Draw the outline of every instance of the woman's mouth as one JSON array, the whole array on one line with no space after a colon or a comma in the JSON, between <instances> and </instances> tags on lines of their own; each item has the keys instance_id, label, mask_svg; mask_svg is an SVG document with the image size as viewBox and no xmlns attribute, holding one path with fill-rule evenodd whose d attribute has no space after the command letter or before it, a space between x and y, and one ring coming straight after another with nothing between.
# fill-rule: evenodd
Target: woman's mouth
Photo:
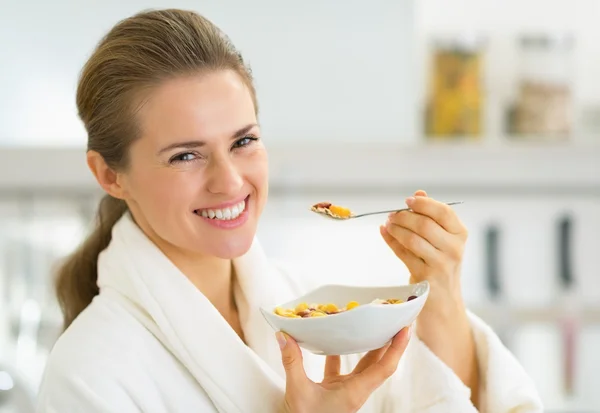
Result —
<instances>
[{"instance_id":1,"label":"woman's mouth","mask_svg":"<svg viewBox=\"0 0 600 413\"><path fill-rule=\"evenodd\" d=\"M243 200L233 205L226 207L217 209L213 208L196 210L195 213L205 219L209 222L219 226L222 224L227 227L234 227L239 225L246 221L249 196Z\"/></svg>"},{"instance_id":2,"label":"woman's mouth","mask_svg":"<svg viewBox=\"0 0 600 413\"><path fill-rule=\"evenodd\" d=\"M246 206L245 199L239 203L230 207L221 209L208 209L198 210L195 212L205 218L215 219L222 220L228 220L235 219L245 210Z\"/></svg>"}]
</instances>

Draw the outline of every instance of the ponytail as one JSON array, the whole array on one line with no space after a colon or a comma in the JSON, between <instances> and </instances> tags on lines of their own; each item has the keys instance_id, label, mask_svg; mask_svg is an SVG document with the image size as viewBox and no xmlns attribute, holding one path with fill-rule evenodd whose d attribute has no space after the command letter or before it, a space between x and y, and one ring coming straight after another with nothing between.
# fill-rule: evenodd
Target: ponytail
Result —
<instances>
[{"instance_id":1,"label":"ponytail","mask_svg":"<svg viewBox=\"0 0 600 413\"><path fill-rule=\"evenodd\" d=\"M97 260L100 253L109 245L112 235L112 228L128 209L125 202L106 194L99 203L95 229L71 256L67 258L58 270L56 286L56 292L59 304L62 310L65 330L81 312L90 304L92 300L99 292L97 284Z\"/></svg>"},{"instance_id":2,"label":"ponytail","mask_svg":"<svg viewBox=\"0 0 600 413\"><path fill-rule=\"evenodd\" d=\"M142 129L138 113L150 88L174 77L225 70L236 72L251 94L255 113L258 109L251 70L238 51L220 28L203 16L190 11L174 9L145 11L121 20L101 39L82 69L77 87L76 100L77 111L87 133L87 151L94 151L102 157L108 167L117 172L128 171L130 145L142 136ZM126 204L122 201L106 196L100 204L96 228L75 253L66 260L59 269L56 289L58 300L64 315L65 329L86 308L98 293L97 280L97 257L110 243L112 227L127 210Z\"/></svg>"}]
</instances>

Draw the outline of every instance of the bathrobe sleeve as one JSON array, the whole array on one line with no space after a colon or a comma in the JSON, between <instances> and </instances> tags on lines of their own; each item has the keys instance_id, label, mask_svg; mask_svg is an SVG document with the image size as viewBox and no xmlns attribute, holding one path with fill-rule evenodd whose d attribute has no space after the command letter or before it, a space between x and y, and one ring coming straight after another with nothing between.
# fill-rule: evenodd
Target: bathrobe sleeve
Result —
<instances>
[{"instance_id":1,"label":"bathrobe sleeve","mask_svg":"<svg viewBox=\"0 0 600 413\"><path fill-rule=\"evenodd\" d=\"M59 344L47 364L37 398L37 406L36 413L53 413L74 412L97 413L140 413L144 410L139 402L148 403L155 402L155 392L149 391L140 392L133 389L130 384L132 374L124 357L119 357L116 351L110 349L117 357L109 355L101 350L94 349L94 356L81 357L75 346L79 343L84 346L89 345L83 340L69 340L63 343L59 338ZM161 404L156 402L152 411L157 412L163 412ZM136 395L147 394L147 400L136 400ZM143 382L147 379L140 374L139 378L140 386L144 386ZM97 340L98 344L102 344L101 340Z\"/></svg>"},{"instance_id":2,"label":"bathrobe sleeve","mask_svg":"<svg viewBox=\"0 0 600 413\"><path fill-rule=\"evenodd\" d=\"M475 409L470 400L471 390L423 343L414 335L404 357L404 364L387 383L383 389L381 412L442 413L458 412L463 413L479 412L484 413L532 413L543 412L543 406L533 382L513 355L502 343L498 337L489 326L474 314L468 313L476 343L480 369L480 410Z\"/></svg>"},{"instance_id":3,"label":"bathrobe sleeve","mask_svg":"<svg viewBox=\"0 0 600 413\"><path fill-rule=\"evenodd\" d=\"M94 381L86 376L61 374L59 369L52 369L51 373L45 376L45 380L49 381L39 395L36 413L51 413L74 412L99 413L137 413L143 410L136 405L133 398L125 392L124 388L120 386L118 380L112 380ZM106 372L106 377L111 377L110 373Z\"/></svg>"},{"instance_id":4,"label":"bathrobe sleeve","mask_svg":"<svg viewBox=\"0 0 600 413\"><path fill-rule=\"evenodd\" d=\"M132 323L125 312L118 312L109 307L92 303L57 341L47 362L37 397L37 413L83 412L88 413L141 413L149 405L153 406L152 412L166 412L161 403L158 393L153 386L155 382L138 364L134 364L135 355L149 351L148 343ZM127 338L125 345L123 337ZM111 328L105 329L108 324Z\"/></svg>"}]
</instances>

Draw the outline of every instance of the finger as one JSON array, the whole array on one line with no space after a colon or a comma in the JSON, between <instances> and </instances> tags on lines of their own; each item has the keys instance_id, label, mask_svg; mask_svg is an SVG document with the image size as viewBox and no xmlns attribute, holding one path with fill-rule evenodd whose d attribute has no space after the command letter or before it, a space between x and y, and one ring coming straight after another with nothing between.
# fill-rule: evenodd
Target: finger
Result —
<instances>
[{"instance_id":1,"label":"finger","mask_svg":"<svg viewBox=\"0 0 600 413\"><path fill-rule=\"evenodd\" d=\"M420 272L421 268L424 264L423 260L415 255L398 242L387 230L385 226L380 226L380 232L382 236L385 241L395 254L406 266L411 272Z\"/></svg>"},{"instance_id":2,"label":"finger","mask_svg":"<svg viewBox=\"0 0 600 413\"><path fill-rule=\"evenodd\" d=\"M421 190L419 190L414 193L414 196L419 196L426 197L428 196L426 192L427 191Z\"/></svg>"},{"instance_id":3,"label":"finger","mask_svg":"<svg viewBox=\"0 0 600 413\"><path fill-rule=\"evenodd\" d=\"M325 375L324 373L325 378L338 376L340 373L341 360L340 356L328 356L326 357L325 368Z\"/></svg>"},{"instance_id":4,"label":"finger","mask_svg":"<svg viewBox=\"0 0 600 413\"><path fill-rule=\"evenodd\" d=\"M428 266L438 266L444 263L444 254L419 235L406 228L400 226L389 222L386 226L386 230L405 248L417 257L423 260Z\"/></svg>"},{"instance_id":5,"label":"finger","mask_svg":"<svg viewBox=\"0 0 600 413\"><path fill-rule=\"evenodd\" d=\"M361 373L351 378L356 389L363 389L371 393L375 390L388 378L396 371L399 362L408 344L410 336L410 326L401 330L394 338L389 347L380 360L371 365Z\"/></svg>"},{"instance_id":6,"label":"finger","mask_svg":"<svg viewBox=\"0 0 600 413\"><path fill-rule=\"evenodd\" d=\"M286 382L289 387L290 384L296 387L305 385L309 380L304 369L302 353L298 345L292 337L280 331L275 334L280 347L282 358L282 362L286 375Z\"/></svg>"},{"instance_id":7,"label":"finger","mask_svg":"<svg viewBox=\"0 0 600 413\"><path fill-rule=\"evenodd\" d=\"M428 197L417 196L407 198L406 203L413 211L431 218L440 225L447 231L454 234L461 234L465 229L452 207Z\"/></svg>"},{"instance_id":8,"label":"finger","mask_svg":"<svg viewBox=\"0 0 600 413\"><path fill-rule=\"evenodd\" d=\"M387 343L387 344L380 348L375 350L370 351L362 357L358 364L355 367L352 372L352 374L357 374L362 372L371 365L379 361L385 352L389 347L391 343Z\"/></svg>"},{"instance_id":9,"label":"finger","mask_svg":"<svg viewBox=\"0 0 600 413\"><path fill-rule=\"evenodd\" d=\"M456 248L457 240L455 235L451 234L430 217L425 215L410 211L402 211L390 215L389 219L392 223L408 229L422 237L437 249L441 251L452 251Z\"/></svg>"}]
</instances>

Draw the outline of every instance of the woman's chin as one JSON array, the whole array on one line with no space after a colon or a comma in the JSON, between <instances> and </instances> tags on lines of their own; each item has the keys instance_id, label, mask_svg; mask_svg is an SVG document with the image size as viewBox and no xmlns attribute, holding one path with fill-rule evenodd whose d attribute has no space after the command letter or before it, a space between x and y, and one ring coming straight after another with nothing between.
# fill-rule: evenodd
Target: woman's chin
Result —
<instances>
[{"instance_id":1,"label":"woman's chin","mask_svg":"<svg viewBox=\"0 0 600 413\"><path fill-rule=\"evenodd\" d=\"M212 241L210 245L207 246L207 255L214 256L223 259L235 259L247 253L251 247L254 240L254 235L243 235L233 236L233 233L232 236L226 237Z\"/></svg>"}]
</instances>

